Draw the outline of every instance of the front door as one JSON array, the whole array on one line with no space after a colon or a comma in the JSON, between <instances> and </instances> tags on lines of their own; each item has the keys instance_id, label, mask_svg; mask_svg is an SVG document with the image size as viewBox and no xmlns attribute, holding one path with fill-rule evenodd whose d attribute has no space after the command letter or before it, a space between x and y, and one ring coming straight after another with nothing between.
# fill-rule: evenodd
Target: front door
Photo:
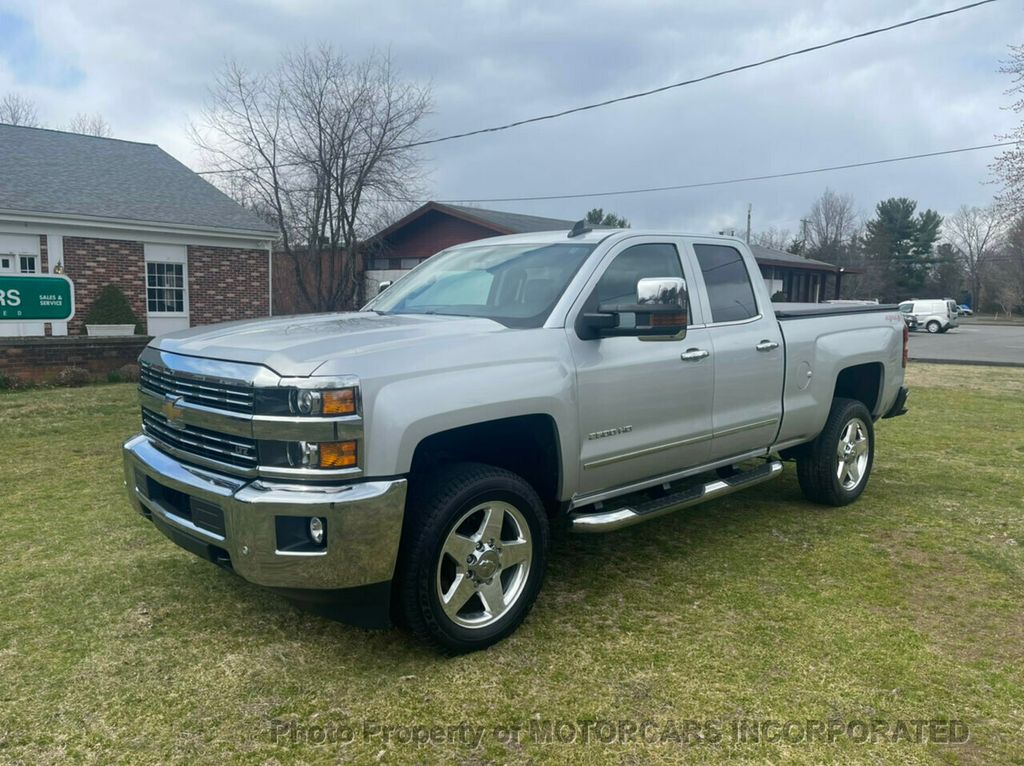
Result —
<instances>
[{"instance_id":1,"label":"front door","mask_svg":"<svg viewBox=\"0 0 1024 766\"><path fill-rule=\"evenodd\" d=\"M704 282L710 315L707 326L713 347L715 379L713 434L710 457L716 461L762 449L774 442L782 414L781 402L784 376L784 350L781 330L770 303L760 306L752 280L751 265L758 280L760 275L754 264L747 264L737 248L720 242L701 243L693 242L693 250Z\"/></svg>"},{"instance_id":2,"label":"front door","mask_svg":"<svg viewBox=\"0 0 1024 766\"><path fill-rule=\"evenodd\" d=\"M712 424L713 370L708 329L690 330L684 339L642 339L628 336L581 340L571 321L566 328L577 370L578 402L581 433L580 495L680 471L707 462ZM594 311L600 303L636 303L636 281L646 277L682 277L689 282L694 278L689 265L683 269L678 242L671 238L639 237L626 240L609 253L583 293L586 298L578 305L579 313ZM700 307L691 305L691 318L699 317Z\"/></svg>"}]
</instances>

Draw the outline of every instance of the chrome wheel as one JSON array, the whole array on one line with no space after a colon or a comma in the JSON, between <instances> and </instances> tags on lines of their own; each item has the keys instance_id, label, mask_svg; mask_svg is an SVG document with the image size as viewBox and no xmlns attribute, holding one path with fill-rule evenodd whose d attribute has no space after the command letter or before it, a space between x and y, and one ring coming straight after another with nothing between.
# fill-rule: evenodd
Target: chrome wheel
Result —
<instances>
[{"instance_id":1,"label":"chrome wheel","mask_svg":"<svg viewBox=\"0 0 1024 766\"><path fill-rule=\"evenodd\" d=\"M837 447L837 453L838 463L836 471L837 478L844 490L852 490L859 485L865 475L869 456L869 441L868 430L864 422L859 418L852 418L843 429Z\"/></svg>"},{"instance_id":2,"label":"chrome wheel","mask_svg":"<svg viewBox=\"0 0 1024 766\"><path fill-rule=\"evenodd\" d=\"M436 568L437 595L444 612L453 623L466 628L483 628L492 625L506 614L516 603L525 590L531 565L533 550L529 526L522 512L510 503L495 501L477 504L456 521L445 539Z\"/></svg>"}]
</instances>

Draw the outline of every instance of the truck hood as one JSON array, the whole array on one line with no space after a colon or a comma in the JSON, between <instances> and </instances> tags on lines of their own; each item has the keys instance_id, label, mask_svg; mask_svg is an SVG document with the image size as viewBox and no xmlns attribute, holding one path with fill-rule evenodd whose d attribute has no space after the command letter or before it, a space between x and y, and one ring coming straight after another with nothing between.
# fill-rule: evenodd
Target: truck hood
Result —
<instances>
[{"instance_id":1,"label":"truck hood","mask_svg":"<svg viewBox=\"0 0 1024 766\"><path fill-rule=\"evenodd\" d=\"M282 376L310 376L320 367L344 358L356 364L356 358L372 352L414 350L420 357L435 344L449 347L456 336L461 341L505 330L504 326L489 319L433 315L381 315L371 312L351 312L317 315L310 315L235 322L192 329L162 336L151 344L164 351L198 357L264 365Z\"/></svg>"}]
</instances>

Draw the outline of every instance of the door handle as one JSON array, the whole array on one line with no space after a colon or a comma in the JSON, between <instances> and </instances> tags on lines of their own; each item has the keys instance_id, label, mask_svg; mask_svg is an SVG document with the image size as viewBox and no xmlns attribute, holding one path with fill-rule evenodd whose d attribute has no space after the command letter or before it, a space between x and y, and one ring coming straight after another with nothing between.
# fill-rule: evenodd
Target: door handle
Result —
<instances>
[{"instance_id":1,"label":"door handle","mask_svg":"<svg viewBox=\"0 0 1024 766\"><path fill-rule=\"evenodd\" d=\"M683 361L699 361L709 356L710 352L704 349L692 348L687 350L680 355L680 359Z\"/></svg>"},{"instance_id":2,"label":"door handle","mask_svg":"<svg viewBox=\"0 0 1024 766\"><path fill-rule=\"evenodd\" d=\"M780 343L766 339L764 339L758 343L755 347L757 351L764 352L771 351L779 347Z\"/></svg>"}]
</instances>

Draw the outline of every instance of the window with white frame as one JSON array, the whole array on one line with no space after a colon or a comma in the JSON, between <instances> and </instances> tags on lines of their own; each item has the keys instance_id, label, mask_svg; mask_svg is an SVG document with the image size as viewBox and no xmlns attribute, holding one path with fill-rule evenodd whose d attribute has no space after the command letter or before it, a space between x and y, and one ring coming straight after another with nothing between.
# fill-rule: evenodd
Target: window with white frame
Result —
<instances>
[{"instance_id":1,"label":"window with white frame","mask_svg":"<svg viewBox=\"0 0 1024 766\"><path fill-rule=\"evenodd\" d=\"M37 260L35 256L20 255L19 258L19 273L24 274L32 274L37 272Z\"/></svg>"},{"instance_id":2,"label":"window with white frame","mask_svg":"<svg viewBox=\"0 0 1024 766\"><path fill-rule=\"evenodd\" d=\"M181 314L185 312L185 287L184 264L180 263L154 262L146 262L147 278L147 304L149 313L174 313Z\"/></svg>"}]
</instances>

